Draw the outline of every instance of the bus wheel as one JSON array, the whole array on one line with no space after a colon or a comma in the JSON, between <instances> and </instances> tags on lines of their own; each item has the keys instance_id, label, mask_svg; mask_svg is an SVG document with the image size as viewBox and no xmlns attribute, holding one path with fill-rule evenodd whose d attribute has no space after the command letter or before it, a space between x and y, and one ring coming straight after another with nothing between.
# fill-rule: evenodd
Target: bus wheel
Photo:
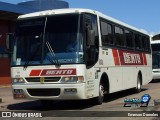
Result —
<instances>
[{"instance_id":1,"label":"bus wheel","mask_svg":"<svg viewBox=\"0 0 160 120\"><path fill-rule=\"evenodd\" d=\"M40 100L41 103L44 108L51 108L53 103L53 101L51 100Z\"/></svg>"},{"instance_id":2,"label":"bus wheel","mask_svg":"<svg viewBox=\"0 0 160 120\"><path fill-rule=\"evenodd\" d=\"M99 96L95 98L94 99L94 103L97 105L101 105L103 103L104 95L104 87L102 83L100 83L99 88Z\"/></svg>"},{"instance_id":3,"label":"bus wheel","mask_svg":"<svg viewBox=\"0 0 160 120\"><path fill-rule=\"evenodd\" d=\"M141 92L141 88L142 84L141 83L141 79L139 75L138 74L137 81L137 85L135 89L136 92L139 93Z\"/></svg>"}]
</instances>

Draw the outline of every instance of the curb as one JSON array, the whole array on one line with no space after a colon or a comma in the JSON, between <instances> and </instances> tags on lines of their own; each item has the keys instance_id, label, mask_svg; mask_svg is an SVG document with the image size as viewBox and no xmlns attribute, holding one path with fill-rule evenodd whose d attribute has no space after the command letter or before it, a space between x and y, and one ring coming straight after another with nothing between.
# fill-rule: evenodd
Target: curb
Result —
<instances>
[{"instance_id":1,"label":"curb","mask_svg":"<svg viewBox=\"0 0 160 120\"><path fill-rule=\"evenodd\" d=\"M0 88L10 88L12 86L10 85L5 85L3 86L4 85L0 86Z\"/></svg>"}]
</instances>

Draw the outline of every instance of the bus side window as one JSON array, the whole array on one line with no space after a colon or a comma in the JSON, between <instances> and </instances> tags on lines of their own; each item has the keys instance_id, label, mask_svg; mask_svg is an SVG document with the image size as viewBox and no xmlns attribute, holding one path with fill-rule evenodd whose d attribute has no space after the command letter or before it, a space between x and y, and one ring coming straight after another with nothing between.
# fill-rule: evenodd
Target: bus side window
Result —
<instances>
[{"instance_id":1,"label":"bus side window","mask_svg":"<svg viewBox=\"0 0 160 120\"><path fill-rule=\"evenodd\" d=\"M125 34L126 42L126 47L130 49L134 49L134 44L133 37L133 33L127 30L125 30Z\"/></svg>"},{"instance_id":2,"label":"bus side window","mask_svg":"<svg viewBox=\"0 0 160 120\"><path fill-rule=\"evenodd\" d=\"M135 34L135 49L138 50L142 50L142 42L141 35L137 34Z\"/></svg>"},{"instance_id":3,"label":"bus side window","mask_svg":"<svg viewBox=\"0 0 160 120\"><path fill-rule=\"evenodd\" d=\"M108 45L113 45L113 38L112 29L112 25L107 23L103 21L101 21L101 34L102 44L103 46Z\"/></svg>"},{"instance_id":4,"label":"bus side window","mask_svg":"<svg viewBox=\"0 0 160 120\"><path fill-rule=\"evenodd\" d=\"M123 31L124 30L119 27L115 26L115 45L120 47L124 47L124 36L122 35L124 35Z\"/></svg>"},{"instance_id":5,"label":"bus side window","mask_svg":"<svg viewBox=\"0 0 160 120\"><path fill-rule=\"evenodd\" d=\"M142 36L142 43L143 49L144 51L149 52L149 38L145 36Z\"/></svg>"},{"instance_id":6,"label":"bus side window","mask_svg":"<svg viewBox=\"0 0 160 120\"><path fill-rule=\"evenodd\" d=\"M95 34L94 35L95 40L94 38L95 41L90 41L95 44L95 43L99 43L97 41L99 40L98 33L97 19L97 16L90 14L85 14L85 25L87 29L94 30ZM96 44L98 48L98 46L100 45Z\"/></svg>"}]
</instances>

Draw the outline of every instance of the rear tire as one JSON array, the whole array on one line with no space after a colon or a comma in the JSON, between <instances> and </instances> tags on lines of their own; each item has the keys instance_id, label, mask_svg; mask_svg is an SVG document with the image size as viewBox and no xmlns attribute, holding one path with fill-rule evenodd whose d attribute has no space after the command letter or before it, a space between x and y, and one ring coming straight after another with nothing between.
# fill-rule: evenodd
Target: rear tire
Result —
<instances>
[{"instance_id":1,"label":"rear tire","mask_svg":"<svg viewBox=\"0 0 160 120\"><path fill-rule=\"evenodd\" d=\"M99 96L95 98L94 99L94 103L97 105L101 105L103 103L104 97L104 87L102 83L100 83L99 88Z\"/></svg>"},{"instance_id":2,"label":"rear tire","mask_svg":"<svg viewBox=\"0 0 160 120\"><path fill-rule=\"evenodd\" d=\"M137 85L135 89L136 92L139 93L141 92L141 88L142 84L140 75L138 75L137 80Z\"/></svg>"}]
</instances>

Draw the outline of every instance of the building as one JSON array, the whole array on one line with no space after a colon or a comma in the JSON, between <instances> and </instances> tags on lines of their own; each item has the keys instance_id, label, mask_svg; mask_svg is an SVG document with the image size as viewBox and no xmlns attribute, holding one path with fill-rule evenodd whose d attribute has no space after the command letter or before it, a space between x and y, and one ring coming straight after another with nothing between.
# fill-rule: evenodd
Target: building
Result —
<instances>
[{"instance_id":1,"label":"building","mask_svg":"<svg viewBox=\"0 0 160 120\"><path fill-rule=\"evenodd\" d=\"M46 10L51 9L69 8L69 4L68 3L64 1L52 0L32 0L34 1L29 1L16 4L18 5L8 3L0 2L0 85L6 85L11 84L10 73L10 57L8 54L5 46L6 36L7 33L13 33L15 32L16 20L19 15L30 13L38 11Z\"/></svg>"}]
</instances>

